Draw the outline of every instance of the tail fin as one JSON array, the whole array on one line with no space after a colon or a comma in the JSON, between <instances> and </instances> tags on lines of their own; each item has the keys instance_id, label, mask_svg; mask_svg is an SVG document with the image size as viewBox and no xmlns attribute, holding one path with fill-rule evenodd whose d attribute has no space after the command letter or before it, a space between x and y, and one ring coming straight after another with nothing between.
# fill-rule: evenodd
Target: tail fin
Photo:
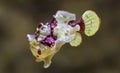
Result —
<instances>
[{"instance_id":1,"label":"tail fin","mask_svg":"<svg viewBox=\"0 0 120 73\"><path fill-rule=\"evenodd\" d=\"M87 10L82 16L82 18L84 22L85 30L84 31L85 35L90 36L94 35L98 30L100 26L100 19L95 12L91 10Z\"/></svg>"}]
</instances>

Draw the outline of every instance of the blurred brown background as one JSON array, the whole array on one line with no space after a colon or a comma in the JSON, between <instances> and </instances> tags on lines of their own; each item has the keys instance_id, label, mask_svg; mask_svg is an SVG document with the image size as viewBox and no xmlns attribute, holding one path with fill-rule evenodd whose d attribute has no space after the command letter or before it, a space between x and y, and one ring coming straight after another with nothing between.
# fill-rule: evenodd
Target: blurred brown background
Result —
<instances>
[{"instance_id":1,"label":"blurred brown background","mask_svg":"<svg viewBox=\"0 0 120 73\"><path fill-rule=\"evenodd\" d=\"M0 0L0 73L120 73L120 0ZM100 29L96 35L91 37L86 37L88 36L83 35L83 43L78 47L72 47L68 44L64 45L60 51L55 56L53 60L52 58L52 65L47 69L42 68L43 64L44 63L36 63L34 58L29 49L29 45L28 41L26 37L26 34L30 33L34 33L37 26L39 22L48 22L52 19L52 15L56 13L57 10L64 10L75 13L78 19L87 9L91 9L97 12L97 13L100 17L102 21L102 23Z\"/></svg>"}]
</instances>

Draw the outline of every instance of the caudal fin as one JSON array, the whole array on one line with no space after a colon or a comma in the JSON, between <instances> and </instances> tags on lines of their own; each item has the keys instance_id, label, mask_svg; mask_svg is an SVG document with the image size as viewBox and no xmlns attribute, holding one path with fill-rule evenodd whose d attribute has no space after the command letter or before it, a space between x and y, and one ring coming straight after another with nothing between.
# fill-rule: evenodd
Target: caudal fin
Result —
<instances>
[{"instance_id":1,"label":"caudal fin","mask_svg":"<svg viewBox=\"0 0 120 73\"><path fill-rule=\"evenodd\" d=\"M94 35L98 30L100 26L100 19L97 14L93 11L91 10L87 10L82 16L82 18L84 22L85 30L84 31L85 35L90 36Z\"/></svg>"}]
</instances>

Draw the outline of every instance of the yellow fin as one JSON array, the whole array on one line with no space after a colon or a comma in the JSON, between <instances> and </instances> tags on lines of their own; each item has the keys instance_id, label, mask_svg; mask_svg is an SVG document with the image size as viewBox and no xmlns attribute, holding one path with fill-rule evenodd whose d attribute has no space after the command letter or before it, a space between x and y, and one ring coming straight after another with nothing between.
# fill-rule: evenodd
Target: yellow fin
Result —
<instances>
[{"instance_id":1,"label":"yellow fin","mask_svg":"<svg viewBox=\"0 0 120 73\"><path fill-rule=\"evenodd\" d=\"M82 16L83 21L84 19L85 31L85 35L90 36L94 35L98 30L100 26L100 19L97 14L93 11L91 10L87 10Z\"/></svg>"},{"instance_id":2,"label":"yellow fin","mask_svg":"<svg viewBox=\"0 0 120 73\"><path fill-rule=\"evenodd\" d=\"M54 55L55 54L52 54L48 56L44 59L44 68L48 68L51 64L51 60Z\"/></svg>"},{"instance_id":3,"label":"yellow fin","mask_svg":"<svg viewBox=\"0 0 120 73\"><path fill-rule=\"evenodd\" d=\"M70 43L71 46L76 46L80 45L82 41L82 37L81 37L80 33L76 32L75 35L75 37Z\"/></svg>"}]
</instances>

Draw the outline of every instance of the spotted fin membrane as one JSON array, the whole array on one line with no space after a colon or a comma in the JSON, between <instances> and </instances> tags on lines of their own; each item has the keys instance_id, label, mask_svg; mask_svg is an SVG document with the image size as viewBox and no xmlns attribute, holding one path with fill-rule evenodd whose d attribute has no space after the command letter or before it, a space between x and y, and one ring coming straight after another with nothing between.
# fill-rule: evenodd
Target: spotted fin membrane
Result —
<instances>
[{"instance_id":1,"label":"spotted fin membrane","mask_svg":"<svg viewBox=\"0 0 120 73\"><path fill-rule=\"evenodd\" d=\"M81 17L79 20L76 20L76 15L72 13L66 11L62 11L60 10L54 15L53 16L53 20L50 22L45 24L41 23L38 26L36 30L35 34L27 34L27 37L30 45L30 49L33 55L36 59L36 62L40 62L43 61L44 63L44 68L48 68L50 66L51 62L51 60L53 57L60 49L65 43L69 43L71 46L75 46L75 47L80 45L82 41L82 38L80 33L84 33L85 35L90 36L94 35L98 30L100 26L100 19L95 12L91 10L87 10Z\"/></svg>"}]
</instances>

